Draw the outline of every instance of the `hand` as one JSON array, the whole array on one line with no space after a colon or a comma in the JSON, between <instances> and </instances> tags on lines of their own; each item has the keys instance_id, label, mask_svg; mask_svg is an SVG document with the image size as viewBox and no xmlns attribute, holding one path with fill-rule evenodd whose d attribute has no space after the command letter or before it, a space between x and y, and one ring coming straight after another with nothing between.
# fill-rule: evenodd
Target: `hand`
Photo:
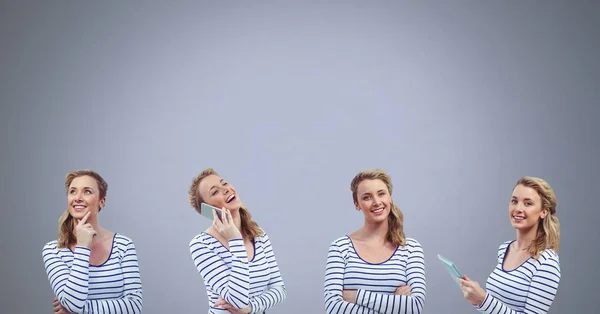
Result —
<instances>
[{"instance_id":1,"label":"hand","mask_svg":"<svg viewBox=\"0 0 600 314\"><path fill-rule=\"evenodd\" d=\"M236 227L231 214L227 208L223 207L222 212L222 217L220 220L218 217L215 210L213 208L213 218L214 216L213 225L215 230L225 238L228 240L239 238L243 238L241 234L237 227Z\"/></svg>"},{"instance_id":2,"label":"hand","mask_svg":"<svg viewBox=\"0 0 600 314\"><path fill-rule=\"evenodd\" d=\"M483 302L486 296L486 292L480 286L478 282L473 281L464 274L463 278L458 278L459 282L460 282L464 297L474 306L480 306Z\"/></svg>"},{"instance_id":3,"label":"hand","mask_svg":"<svg viewBox=\"0 0 600 314\"><path fill-rule=\"evenodd\" d=\"M93 228L91 224L87 223L87 220L91 212L88 211L81 220L76 223L75 230L75 236L77 240L77 245L80 246L90 247L94 236L96 236L97 233Z\"/></svg>"},{"instance_id":4,"label":"hand","mask_svg":"<svg viewBox=\"0 0 600 314\"><path fill-rule=\"evenodd\" d=\"M407 286L400 286L394 291L394 295L401 295L410 296L411 294L411 286L409 285L405 285Z\"/></svg>"},{"instance_id":5,"label":"hand","mask_svg":"<svg viewBox=\"0 0 600 314\"><path fill-rule=\"evenodd\" d=\"M251 305L242 309L238 309L234 307L220 297L219 297L217 301L215 302L214 307L222 307L228 310L230 313L247 314L251 312Z\"/></svg>"},{"instance_id":6,"label":"hand","mask_svg":"<svg viewBox=\"0 0 600 314\"><path fill-rule=\"evenodd\" d=\"M357 291L358 290L343 290L343 297L344 301L352 303L356 303Z\"/></svg>"},{"instance_id":7,"label":"hand","mask_svg":"<svg viewBox=\"0 0 600 314\"><path fill-rule=\"evenodd\" d=\"M55 297L54 296L53 306L54 312L57 314L70 314L60 303L58 299Z\"/></svg>"}]
</instances>

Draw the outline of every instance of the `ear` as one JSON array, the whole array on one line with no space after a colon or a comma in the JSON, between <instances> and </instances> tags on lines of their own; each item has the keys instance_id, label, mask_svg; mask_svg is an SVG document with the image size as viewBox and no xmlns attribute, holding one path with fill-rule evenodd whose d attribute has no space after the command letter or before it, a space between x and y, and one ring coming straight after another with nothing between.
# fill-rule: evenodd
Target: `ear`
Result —
<instances>
[{"instance_id":1,"label":"ear","mask_svg":"<svg viewBox=\"0 0 600 314\"><path fill-rule=\"evenodd\" d=\"M100 200L99 203L99 213L105 205L106 199L107 198L104 198Z\"/></svg>"},{"instance_id":2,"label":"ear","mask_svg":"<svg viewBox=\"0 0 600 314\"><path fill-rule=\"evenodd\" d=\"M357 211L360 211L360 208L357 202L354 202L355 208Z\"/></svg>"},{"instance_id":3,"label":"ear","mask_svg":"<svg viewBox=\"0 0 600 314\"><path fill-rule=\"evenodd\" d=\"M541 215L541 219L545 219L548 214L548 210L547 209L543 209Z\"/></svg>"}]
</instances>

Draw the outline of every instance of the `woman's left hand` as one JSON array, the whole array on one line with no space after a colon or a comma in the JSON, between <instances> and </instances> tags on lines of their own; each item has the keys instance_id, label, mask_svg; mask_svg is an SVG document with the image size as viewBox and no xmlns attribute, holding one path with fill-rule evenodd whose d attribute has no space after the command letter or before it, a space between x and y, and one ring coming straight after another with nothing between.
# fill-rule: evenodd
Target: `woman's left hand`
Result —
<instances>
[{"instance_id":1,"label":"woman's left hand","mask_svg":"<svg viewBox=\"0 0 600 314\"><path fill-rule=\"evenodd\" d=\"M357 291L358 290L343 290L343 298L346 302L355 303L356 303Z\"/></svg>"},{"instance_id":2,"label":"woman's left hand","mask_svg":"<svg viewBox=\"0 0 600 314\"><path fill-rule=\"evenodd\" d=\"M214 307L222 307L228 310L229 312L234 313L243 314L247 314L251 312L251 304L247 307L240 309L235 308L223 299L220 296L214 305Z\"/></svg>"},{"instance_id":3,"label":"woman's left hand","mask_svg":"<svg viewBox=\"0 0 600 314\"><path fill-rule=\"evenodd\" d=\"M479 283L470 279L464 274L463 278L458 278L459 282L460 282L464 297L474 306L480 306L483 302L486 296L486 292L480 287Z\"/></svg>"}]
</instances>

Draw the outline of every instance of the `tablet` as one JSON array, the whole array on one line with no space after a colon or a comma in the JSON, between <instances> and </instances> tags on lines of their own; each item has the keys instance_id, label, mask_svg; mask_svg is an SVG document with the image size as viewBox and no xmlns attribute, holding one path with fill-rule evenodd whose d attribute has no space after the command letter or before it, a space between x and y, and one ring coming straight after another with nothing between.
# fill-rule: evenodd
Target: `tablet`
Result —
<instances>
[{"instance_id":1,"label":"tablet","mask_svg":"<svg viewBox=\"0 0 600 314\"><path fill-rule=\"evenodd\" d=\"M457 278L463 278L463 275L453 262L444 257L439 254L438 253L438 257L442 264L446 269L447 271L457 284L460 288L460 283Z\"/></svg>"},{"instance_id":2,"label":"tablet","mask_svg":"<svg viewBox=\"0 0 600 314\"><path fill-rule=\"evenodd\" d=\"M201 215L211 220L211 221L215 219L214 218L212 210L214 209L216 212L219 219L221 220L221 218L222 210L213 206L209 205L205 203L201 203Z\"/></svg>"}]
</instances>

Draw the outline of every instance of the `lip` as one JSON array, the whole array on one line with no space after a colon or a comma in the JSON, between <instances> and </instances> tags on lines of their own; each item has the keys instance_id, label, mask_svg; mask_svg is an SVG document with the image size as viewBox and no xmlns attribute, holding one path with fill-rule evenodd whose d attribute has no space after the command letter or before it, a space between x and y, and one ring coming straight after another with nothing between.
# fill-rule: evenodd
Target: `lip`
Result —
<instances>
[{"instance_id":1,"label":"lip","mask_svg":"<svg viewBox=\"0 0 600 314\"><path fill-rule=\"evenodd\" d=\"M233 193L226 199L225 203L230 203L236 200L237 198L237 196Z\"/></svg>"},{"instance_id":2,"label":"lip","mask_svg":"<svg viewBox=\"0 0 600 314\"><path fill-rule=\"evenodd\" d=\"M383 213L384 213L385 209L385 207L381 207L381 208L369 211L375 215L379 215Z\"/></svg>"}]
</instances>

